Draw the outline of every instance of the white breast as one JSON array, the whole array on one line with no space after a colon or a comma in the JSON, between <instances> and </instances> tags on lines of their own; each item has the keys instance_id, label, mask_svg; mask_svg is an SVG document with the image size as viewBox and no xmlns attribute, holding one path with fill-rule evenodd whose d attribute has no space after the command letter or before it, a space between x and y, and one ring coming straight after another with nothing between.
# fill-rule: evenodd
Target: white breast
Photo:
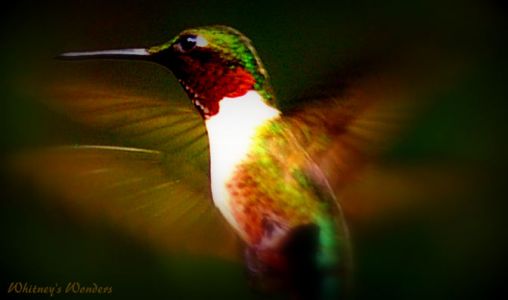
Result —
<instances>
[{"instance_id":1,"label":"white breast","mask_svg":"<svg viewBox=\"0 0 508 300\"><path fill-rule=\"evenodd\" d=\"M229 223L241 234L237 223L232 214L230 207L230 198L225 185L232 175L234 171L235 166L245 158L247 154L253 138L258 127L270 120L279 116L280 112L276 109L266 104L257 91L250 91L243 96L234 98L223 98L219 103L219 113L206 120L205 122L208 133L210 147L211 169L211 188L214 203Z\"/></svg>"}]
</instances>

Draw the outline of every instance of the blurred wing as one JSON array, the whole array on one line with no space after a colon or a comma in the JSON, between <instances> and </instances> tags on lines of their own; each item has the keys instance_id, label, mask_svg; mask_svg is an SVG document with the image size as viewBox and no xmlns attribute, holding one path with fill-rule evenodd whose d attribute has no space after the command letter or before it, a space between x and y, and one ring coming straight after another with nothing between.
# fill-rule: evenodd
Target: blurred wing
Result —
<instances>
[{"instance_id":1,"label":"blurred wing","mask_svg":"<svg viewBox=\"0 0 508 300\"><path fill-rule=\"evenodd\" d=\"M196 166L204 172L208 172L208 142L206 138L206 132L202 120L196 112L188 107L184 107L175 101L137 94L124 90L111 87L104 87L90 86L86 84L77 84L68 86L59 86L52 89L48 95L49 103L53 108L73 120L92 128L111 134L115 138L115 144L122 146L159 150L175 157L181 158Z\"/></svg>"},{"instance_id":2,"label":"blurred wing","mask_svg":"<svg viewBox=\"0 0 508 300\"><path fill-rule=\"evenodd\" d=\"M51 198L58 199L57 203L80 219L88 221L106 219L115 226L126 231L135 237L171 251L181 251L209 255L216 255L226 258L235 258L237 250L236 237L214 207L210 197L207 176L193 166L172 158L159 151L103 146L83 146L79 147L62 147L33 152L20 155L11 163L16 171L26 178L39 190L45 191Z\"/></svg>"},{"instance_id":3,"label":"blurred wing","mask_svg":"<svg viewBox=\"0 0 508 300\"><path fill-rule=\"evenodd\" d=\"M364 167L375 161L408 124L411 118L422 104L417 102L400 88L388 79L373 78L369 80L362 80L361 84L351 85L347 88L321 92L319 96L311 98L300 100L296 106L286 112L287 121L290 125L295 136L299 142L325 174L334 192L338 195L346 215L352 209L348 206L355 203L344 198L343 190L361 177Z\"/></svg>"},{"instance_id":4,"label":"blurred wing","mask_svg":"<svg viewBox=\"0 0 508 300\"><path fill-rule=\"evenodd\" d=\"M300 143L323 170L334 189L339 189L355 174L359 167L381 153L408 123L409 117L415 110L416 102L402 94L398 94L399 90L383 88L381 81L374 84L365 84L361 86L349 88L345 91L341 90L325 92L314 98L301 100L300 104L286 113L287 119L295 135Z\"/></svg>"},{"instance_id":5,"label":"blurred wing","mask_svg":"<svg viewBox=\"0 0 508 300\"><path fill-rule=\"evenodd\" d=\"M465 199L477 193L479 186L485 185L485 176L479 175L477 171L455 163L445 163L441 162L427 162L415 164L387 163L379 163L367 166L362 172L361 176L343 188L341 192L343 207L350 220L356 225L361 225L365 228L376 226L367 226L384 221L391 221L395 220L394 216L404 217L422 214L427 218L429 213L452 211Z\"/></svg>"}]
</instances>

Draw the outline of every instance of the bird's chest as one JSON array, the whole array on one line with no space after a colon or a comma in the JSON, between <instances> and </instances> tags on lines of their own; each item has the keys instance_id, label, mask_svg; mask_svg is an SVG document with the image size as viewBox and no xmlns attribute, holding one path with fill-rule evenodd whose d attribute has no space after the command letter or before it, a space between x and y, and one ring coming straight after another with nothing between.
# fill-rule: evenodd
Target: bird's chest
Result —
<instances>
[{"instance_id":1,"label":"bird's chest","mask_svg":"<svg viewBox=\"0 0 508 300\"><path fill-rule=\"evenodd\" d=\"M220 111L206 122L210 148L211 185L212 195L214 203L228 222L245 241L249 241L249 234L235 213L237 202L241 198L239 192L231 189L231 185L239 180L238 170L248 162L252 153L259 130L265 125L280 114L277 110L265 104L259 94L253 90L241 97L233 98L225 98L220 101ZM255 199L255 193L246 186L240 193L245 194L250 193L249 198Z\"/></svg>"}]
</instances>

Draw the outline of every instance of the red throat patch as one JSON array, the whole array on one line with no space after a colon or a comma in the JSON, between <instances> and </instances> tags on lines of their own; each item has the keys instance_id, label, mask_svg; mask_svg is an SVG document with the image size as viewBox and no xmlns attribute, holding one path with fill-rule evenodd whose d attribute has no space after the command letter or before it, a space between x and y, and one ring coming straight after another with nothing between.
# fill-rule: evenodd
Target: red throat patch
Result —
<instances>
[{"instance_id":1,"label":"red throat patch","mask_svg":"<svg viewBox=\"0 0 508 300\"><path fill-rule=\"evenodd\" d=\"M192 78L180 81L189 95L196 107L204 118L209 118L219 112L219 101L225 97L235 98L243 95L253 88L255 81L254 76L240 66L225 66L213 61L203 64L197 64L192 67L195 70L189 70L189 74L193 74Z\"/></svg>"}]
</instances>

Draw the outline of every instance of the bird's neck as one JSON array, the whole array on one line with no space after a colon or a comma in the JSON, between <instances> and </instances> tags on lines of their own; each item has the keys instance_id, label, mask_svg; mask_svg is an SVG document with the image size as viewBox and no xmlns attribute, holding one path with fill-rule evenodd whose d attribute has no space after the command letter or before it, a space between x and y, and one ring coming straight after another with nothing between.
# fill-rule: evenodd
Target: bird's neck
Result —
<instances>
[{"instance_id":1,"label":"bird's neck","mask_svg":"<svg viewBox=\"0 0 508 300\"><path fill-rule=\"evenodd\" d=\"M230 195L227 193L226 184L231 178L235 169L247 156L258 129L264 125L280 116L280 111L268 104L257 91L252 90L239 97L233 98L223 98L219 103L220 107L217 114L205 120L209 140L210 148L211 175L212 193L215 204L232 226L238 229L236 222L231 214L229 206Z\"/></svg>"}]
</instances>

